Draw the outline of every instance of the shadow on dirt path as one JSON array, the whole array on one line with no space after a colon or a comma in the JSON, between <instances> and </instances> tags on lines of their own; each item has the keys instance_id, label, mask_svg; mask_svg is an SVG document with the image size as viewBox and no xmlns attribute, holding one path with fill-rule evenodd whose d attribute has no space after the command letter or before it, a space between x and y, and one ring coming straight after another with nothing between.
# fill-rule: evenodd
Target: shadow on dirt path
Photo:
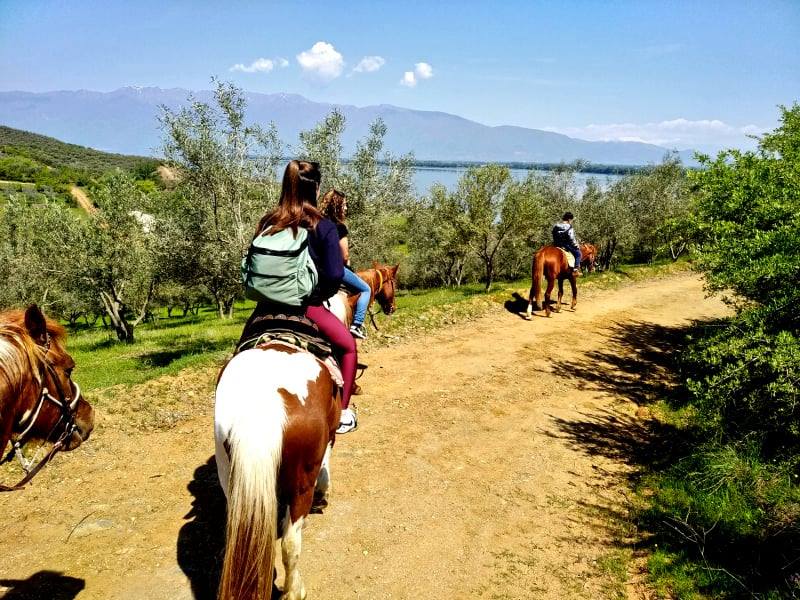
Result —
<instances>
[{"instance_id":1,"label":"shadow on dirt path","mask_svg":"<svg viewBox=\"0 0 800 600\"><path fill-rule=\"evenodd\" d=\"M177 542L177 559L180 567L190 581L195 600L215 600L217 591L224 549L226 517L226 505L225 498L218 479L215 459L212 455L206 462L195 469L193 478L186 487L193 496L191 509L185 517L188 521L180 530Z\"/></svg>"},{"instance_id":2,"label":"shadow on dirt path","mask_svg":"<svg viewBox=\"0 0 800 600\"><path fill-rule=\"evenodd\" d=\"M625 415L617 411L605 410L595 411L578 420L553 418L559 432L547 434L576 443L590 456L600 455L637 467L657 468L674 462L686 454L694 438L694 431L676 428L652 418L648 406L659 400L665 400L673 406L684 405L687 390L679 383L680 353L685 349L687 337L706 327L713 326L714 320L693 322L683 326L666 326L643 321L616 323L610 329L607 347L586 352L578 370L573 362L553 361L553 372L571 381L579 389L607 394L629 400L639 407L634 415ZM633 470L630 477L635 480L639 476Z\"/></svg>"},{"instance_id":3,"label":"shadow on dirt path","mask_svg":"<svg viewBox=\"0 0 800 600\"><path fill-rule=\"evenodd\" d=\"M43 570L38 572L23 580L0 579L0 588L6 588L5 593L0 595L5 600L73 600L85 587L85 580L64 575L60 572Z\"/></svg>"}]
</instances>

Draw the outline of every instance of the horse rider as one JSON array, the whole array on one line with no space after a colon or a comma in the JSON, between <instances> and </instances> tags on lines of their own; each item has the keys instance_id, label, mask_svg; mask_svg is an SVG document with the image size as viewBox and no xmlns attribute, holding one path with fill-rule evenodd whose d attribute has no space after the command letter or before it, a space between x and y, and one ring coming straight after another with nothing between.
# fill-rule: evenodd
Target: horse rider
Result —
<instances>
[{"instance_id":1,"label":"horse rider","mask_svg":"<svg viewBox=\"0 0 800 600\"><path fill-rule=\"evenodd\" d=\"M283 178L281 196L277 207L262 217L256 230L256 238L269 227L271 236L285 229L292 229L296 233L299 227L308 231L308 250L317 270L319 281L317 287L309 298L299 307L289 305L271 306L263 302L258 303L251 319L258 314L291 314L299 312L316 324L320 332L333 346L338 356L343 379L341 420L337 433L341 434L355 430L357 426L356 413L348 406L354 385L357 365L357 352L355 340L342 322L324 306L323 302L336 293L342 280L344 262L341 251L336 225L321 214L317 207L321 174L318 163L294 159L287 165Z\"/></svg>"},{"instance_id":2,"label":"horse rider","mask_svg":"<svg viewBox=\"0 0 800 600\"><path fill-rule=\"evenodd\" d=\"M574 215L569 211L564 213L561 222L555 224L552 229L553 243L556 247L562 248L573 254L575 258L574 272L576 276L581 274L580 267L582 255L573 227Z\"/></svg>"},{"instance_id":3,"label":"horse rider","mask_svg":"<svg viewBox=\"0 0 800 600\"><path fill-rule=\"evenodd\" d=\"M350 331L353 336L360 339L364 339L368 336L363 326L371 298L371 287L359 277L350 267L349 240L349 232L345 223L347 212L347 204L345 195L337 190L331 189L323 197L320 202L320 212L335 224L339 235L340 245L344 261L344 273L343 282L346 287L359 294Z\"/></svg>"}]
</instances>

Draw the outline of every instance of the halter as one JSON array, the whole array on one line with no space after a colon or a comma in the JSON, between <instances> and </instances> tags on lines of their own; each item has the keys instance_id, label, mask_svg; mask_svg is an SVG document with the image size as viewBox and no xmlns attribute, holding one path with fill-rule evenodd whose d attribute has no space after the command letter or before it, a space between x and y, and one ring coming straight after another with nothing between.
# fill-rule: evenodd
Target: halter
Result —
<instances>
[{"instance_id":1,"label":"halter","mask_svg":"<svg viewBox=\"0 0 800 600\"><path fill-rule=\"evenodd\" d=\"M74 390L74 397L70 398L62 389L53 367L45 360L41 374L42 387L36 407L23 430L12 444L12 448L0 464L10 461L15 455L25 473L25 477L14 486L7 486L0 484L0 492L9 491L15 491L23 488L52 458L64 445L65 441L69 439L77 428L76 421L77 407L81 397L81 392L78 384L70 380ZM26 442L25 438L32 430L46 401L58 406L61 412L61 416L54 426L51 434L62 421L65 423L64 430L48 453L40 462L33 466L35 458L27 462L22 453L22 448ZM59 397L53 396L45 384L45 371L50 375ZM49 334L45 346L45 354L50 350L50 339Z\"/></svg>"}]
</instances>

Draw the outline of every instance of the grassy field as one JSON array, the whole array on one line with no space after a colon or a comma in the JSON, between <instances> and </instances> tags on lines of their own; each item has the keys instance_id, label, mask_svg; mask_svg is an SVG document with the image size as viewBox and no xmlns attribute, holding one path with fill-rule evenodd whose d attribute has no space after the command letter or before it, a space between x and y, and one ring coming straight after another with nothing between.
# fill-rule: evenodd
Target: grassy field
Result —
<instances>
[{"instance_id":1,"label":"grassy field","mask_svg":"<svg viewBox=\"0 0 800 600\"><path fill-rule=\"evenodd\" d=\"M212 365L221 361L230 354L253 307L251 302L237 304L232 320L220 320L213 308L201 309L199 314L167 319L165 314L160 314L154 323L140 325L136 330L136 343L128 345L118 343L111 331L98 327L79 329L70 333L68 347L77 364L75 376L87 393L121 385L126 386L139 384L164 375L174 374L186 368ZM458 287L421 290L400 290L397 299L398 311L390 317L380 314L376 317L379 331L370 330L370 337L363 343L365 349L405 339L421 333L480 316L492 310L502 310L504 303L514 300L513 293L527 299L529 280L495 284L488 294L484 292L482 284L471 284ZM665 275L689 268L686 262L647 266L626 266L614 271L583 276L579 290L606 288ZM516 301L524 310L524 303Z\"/></svg>"}]
</instances>

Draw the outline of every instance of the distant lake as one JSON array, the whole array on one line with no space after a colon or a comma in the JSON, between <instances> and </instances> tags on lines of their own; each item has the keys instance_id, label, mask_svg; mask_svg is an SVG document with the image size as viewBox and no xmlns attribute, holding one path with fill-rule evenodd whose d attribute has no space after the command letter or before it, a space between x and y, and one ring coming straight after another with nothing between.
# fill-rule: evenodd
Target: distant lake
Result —
<instances>
[{"instance_id":1,"label":"distant lake","mask_svg":"<svg viewBox=\"0 0 800 600\"><path fill-rule=\"evenodd\" d=\"M444 167L414 166L412 178L415 190L418 195L425 195L433 184L438 183L443 185L449 190L455 190L459 179L467 171L467 167ZM576 193L582 193L589 178L594 178L601 188L605 189L622 177L621 175L588 173L575 173ZM521 180L527 177L531 170L527 169L510 169L512 177L517 180ZM539 175L547 175L548 171L538 170L532 170Z\"/></svg>"}]
</instances>

